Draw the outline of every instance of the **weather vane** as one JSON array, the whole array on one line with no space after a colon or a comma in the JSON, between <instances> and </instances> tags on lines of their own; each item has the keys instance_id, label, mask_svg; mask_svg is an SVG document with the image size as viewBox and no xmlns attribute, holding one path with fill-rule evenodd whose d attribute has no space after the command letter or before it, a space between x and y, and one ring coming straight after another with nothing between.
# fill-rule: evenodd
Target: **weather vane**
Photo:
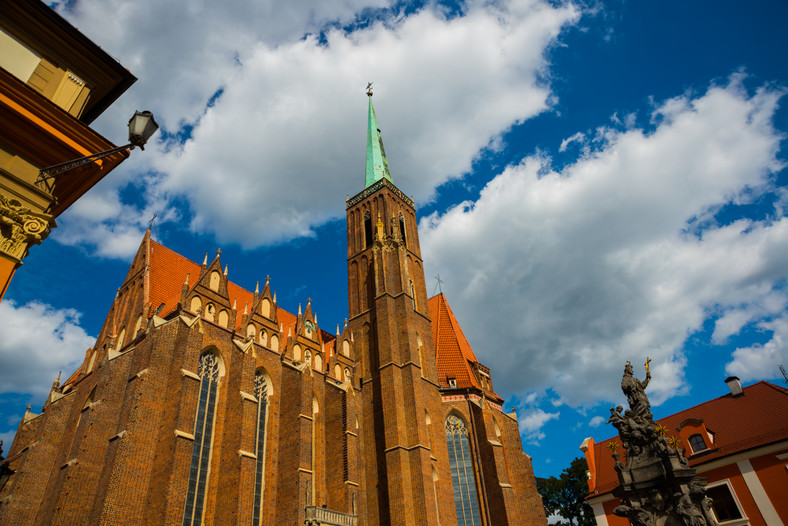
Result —
<instances>
[{"instance_id":1,"label":"weather vane","mask_svg":"<svg viewBox=\"0 0 788 526\"><path fill-rule=\"evenodd\" d=\"M372 86L373 82L369 81L366 88L366 94L371 97L373 93L372 92Z\"/></svg>"}]
</instances>

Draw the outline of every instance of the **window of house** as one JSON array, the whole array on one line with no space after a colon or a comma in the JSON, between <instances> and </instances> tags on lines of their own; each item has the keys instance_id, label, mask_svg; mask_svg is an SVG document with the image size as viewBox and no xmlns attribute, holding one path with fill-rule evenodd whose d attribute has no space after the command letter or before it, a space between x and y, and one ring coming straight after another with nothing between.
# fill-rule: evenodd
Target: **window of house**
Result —
<instances>
[{"instance_id":1,"label":"window of house","mask_svg":"<svg viewBox=\"0 0 788 526\"><path fill-rule=\"evenodd\" d=\"M725 480L718 484L711 486L707 486L707 496L712 499L713 503L712 508L716 518L720 524L725 524L726 522L744 518L744 514L729 483Z\"/></svg>"},{"instance_id":2,"label":"window of house","mask_svg":"<svg viewBox=\"0 0 788 526\"><path fill-rule=\"evenodd\" d=\"M464 422L455 415L450 415L446 422L446 433L456 510L459 526L481 526L481 522L475 478L471 456L467 429Z\"/></svg>"},{"instance_id":3,"label":"window of house","mask_svg":"<svg viewBox=\"0 0 788 526\"><path fill-rule=\"evenodd\" d=\"M265 464L266 426L267 409L268 387L265 375L262 371L258 371L255 375L254 386L254 394L258 401L255 449L256 461L255 490L253 510L253 525L261 525L261 520L262 502L264 486Z\"/></svg>"},{"instance_id":4,"label":"window of house","mask_svg":"<svg viewBox=\"0 0 788 526\"><path fill-rule=\"evenodd\" d=\"M209 351L202 354L199 361L198 374L201 378L197 410L195 420L193 449L186 495L186 501L183 520L183 526L202 525L203 510L205 499L205 489L207 485L212 445L214 418L220 372L220 364L218 356Z\"/></svg>"},{"instance_id":5,"label":"window of house","mask_svg":"<svg viewBox=\"0 0 788 526\"><path fill-rule=\"evenodd\" d=\"M689 437L689 442L693 452L696 453L708 449L708 448L701 434L694 434Z\"/></svg>"},{"instance_id":6,"label":"window of house","mask_svg":"<svg viewBox=\"0 0 788 526\"><path fill-rule=\"evenodd\" d=\"M450 387L455 388L457 387L457 383L455 378L449 378L448 381Z\"/></svg>"}]
</instances>

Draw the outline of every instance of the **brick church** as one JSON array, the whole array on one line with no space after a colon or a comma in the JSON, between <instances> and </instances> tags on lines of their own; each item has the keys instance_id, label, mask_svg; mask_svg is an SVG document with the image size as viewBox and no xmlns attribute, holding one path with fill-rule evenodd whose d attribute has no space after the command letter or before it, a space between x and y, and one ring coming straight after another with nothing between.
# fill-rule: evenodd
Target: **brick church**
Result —
<instances>
[{"instance_id":1,"label":"brick church","mask_svg":"<svg viewBox=\"0 0 788 526\"><path fill-rule=\"evenodd\" d=\"M0 524L55 524L444 525L547 525L528 455L523 452L515 414L502 411L502 398L494 391L490 370L478 361L443 294L427 298L414 203L392 183L370 93L365 188L347 201L348 321L333 334L319 327L308 302L296 315L279 308L268 279L252 293L229 281L219 257L197 264L145 236L109 312L94 347L87 350L83 363L63 384L56 380L40 414L26 412L0 469Z\"/></svg>"}]
</instances>

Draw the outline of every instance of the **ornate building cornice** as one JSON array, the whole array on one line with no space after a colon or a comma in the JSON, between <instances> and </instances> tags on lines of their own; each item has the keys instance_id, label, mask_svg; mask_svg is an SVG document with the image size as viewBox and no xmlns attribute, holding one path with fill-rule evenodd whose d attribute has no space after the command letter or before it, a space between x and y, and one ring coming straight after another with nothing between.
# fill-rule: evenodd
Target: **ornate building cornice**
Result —
<instances>
[{"instance_id":1,"label":"ornate building cornice","mask_svg":"<svg viewBox=\"0 0 788 526\"><path fill-rule=\"evenodd\" d=\"M399 198L412 208L415 208L413 200L408 197L390 181L384 178L378 181L355 196L347 200L346 209L348 209L357 204L365 198L370 195L385 187L392 191Z\"/></svg>"}]
</instances>

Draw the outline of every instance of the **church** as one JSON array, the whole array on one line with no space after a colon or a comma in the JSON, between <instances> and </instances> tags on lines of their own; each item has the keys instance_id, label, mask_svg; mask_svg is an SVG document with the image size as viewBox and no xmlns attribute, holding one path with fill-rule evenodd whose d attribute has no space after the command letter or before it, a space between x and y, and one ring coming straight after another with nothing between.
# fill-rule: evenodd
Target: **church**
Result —
<instances>
[{"instance_id":1,"label":"church","mask_svg":"<svg viewBox=\"0 0 788 526\"><path fill-rule=\"evenodd\" d=\"M55 382L40 414L26 411L6 459L0 463L0 524L303 525L547 525L528 454L523 453L516 414L503 412L503 399L494 391L491 371L477 359L443 293L428 299L413 201L393 184L369 91L365 188L346 202L349 319L332 334L319 327L309 302L295 314L280 308L268 278L252 292L228 280L219 255L197 264L145 235L93 348L87 350L82 364L67 380Z\"/></svg>"}]
</instances>

